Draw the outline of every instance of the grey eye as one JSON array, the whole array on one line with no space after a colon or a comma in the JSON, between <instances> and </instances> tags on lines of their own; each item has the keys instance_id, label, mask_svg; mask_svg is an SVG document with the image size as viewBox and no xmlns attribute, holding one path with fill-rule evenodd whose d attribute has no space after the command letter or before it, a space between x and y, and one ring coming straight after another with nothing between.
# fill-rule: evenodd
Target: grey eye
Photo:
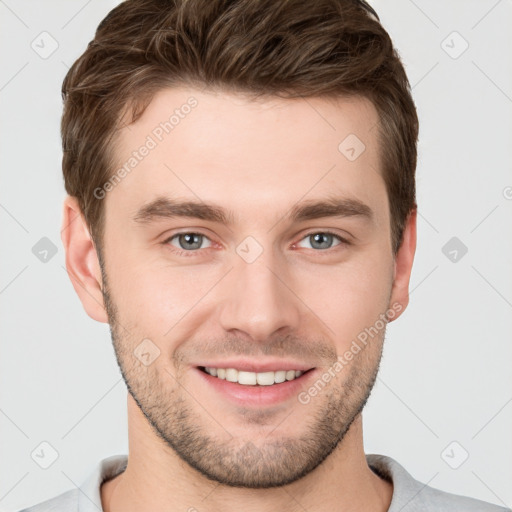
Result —
<instances>
[{"instance_id":1,"label":"grey eye","mask_svg":"<svg viewBox=\"0 0 512 512\"><path fill-rule=\"evenodd\" d=\"M326 232L318 232L307 235L303 240L309 241L310 245L308 248L318 249L322 250L329 249L334 246L338 245L343 241L340 237L334 234ZM333 242L336 238L340 241L333 245Z\"/></svg>"},{"instance_id":2,"label":"grey eye","mask_svg":"<svg viewBox=\"0 0 512 512\"><path fill-rule=\"evenodd\" d=\"M169 243L180 249L185 250L192 250L201 249L204 241L209 239L203 235L198 233L187 232L189 233L179 233L175 235L169 239ZM172 242L176 239L179 245L177 246Z\"/></svg>"}]
</instances>

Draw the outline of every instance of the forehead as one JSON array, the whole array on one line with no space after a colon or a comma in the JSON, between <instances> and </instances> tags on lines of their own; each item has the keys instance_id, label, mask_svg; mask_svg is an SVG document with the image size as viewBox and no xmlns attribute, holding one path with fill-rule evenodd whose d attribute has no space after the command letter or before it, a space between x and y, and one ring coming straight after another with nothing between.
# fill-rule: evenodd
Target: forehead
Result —
<instances>
[{"instance_id":1,"label":"forehead","mask_svg":"<svg viewBox=\"0 0 512 512\"><path fill-rule=\"evenodd\" d=\"M329 99L321 98L286 99L274 97L254 100L239 94L183 88L168 88L157 93L141 117L135 122L120 130L114 152L117 167L114 172L121 175L107 195L107 212L115 206L132 215L143 204L162 196L186 198L215 203L229 203L231 211L237 211L241 219L254 218L254 213L281 208L288 208L303 198L311 200L324 196L340 196L358 199L378 210L387 207L387 195L379 166L378 129L378 115L371 102L361 97Z\"/></svg>"}]
</instances>

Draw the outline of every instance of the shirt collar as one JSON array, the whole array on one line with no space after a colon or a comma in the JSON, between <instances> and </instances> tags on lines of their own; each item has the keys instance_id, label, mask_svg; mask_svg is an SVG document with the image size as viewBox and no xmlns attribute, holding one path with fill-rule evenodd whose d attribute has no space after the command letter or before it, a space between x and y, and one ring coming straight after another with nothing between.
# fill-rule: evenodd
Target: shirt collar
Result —
<instances>
[{"instance_id":1,"label":"shirt collar","mask_svg":"<svg viewBox=\"0 0 512 512\"><path fill-rule=\"evenodd\" d=\"M100 489L103 482L113 478L125 470L127 466L128 459L128 455L114 455L100 461L97 465L94 471L87 479L79 489L78 504L78 512L103 512Z\"/></svg>"}]
</instances>

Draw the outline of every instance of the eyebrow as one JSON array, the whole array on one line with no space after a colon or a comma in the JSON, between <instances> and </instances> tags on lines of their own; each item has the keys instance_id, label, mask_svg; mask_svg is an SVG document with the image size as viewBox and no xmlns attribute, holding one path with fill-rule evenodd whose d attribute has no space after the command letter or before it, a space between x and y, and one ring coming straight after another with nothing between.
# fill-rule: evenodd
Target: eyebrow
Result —
<instances>
[{"instance_id":1,"label":"eyebrow","mask_svg":"<svg viewBox=\"0 0 512 512\"><path fill-rule=\"evenodd\" d=\"M193 218L220 223L229 226L234 224L234 214L217 205L201 202L186 200L180 200L163 197L159 197L141 207L132 218L136 223L149 224L160 219L181 218ZM310 200L294 205L283 218L292 222L302 222L327 217L358 217L368 221L374 221L374 212L370 207L358 199L350 198L331 197L321 200Z\"/></svg>"}]
</instances>

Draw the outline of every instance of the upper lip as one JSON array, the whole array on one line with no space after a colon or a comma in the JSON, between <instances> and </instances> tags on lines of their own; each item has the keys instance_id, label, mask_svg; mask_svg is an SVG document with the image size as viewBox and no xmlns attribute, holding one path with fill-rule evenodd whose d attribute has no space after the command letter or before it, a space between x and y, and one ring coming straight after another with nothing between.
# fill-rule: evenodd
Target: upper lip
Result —
<instances>
[{"instance_id":1,"label":"upper lip","mask_svg":"<svg viewBox=\"0 0 512 512\"><path fill-rule=\"evenodd\" d=\"M306 371L315 367L311 365L301 362L296 362L288 360L284 361L274 360L259 361L243 359L229 359L222 361L216 361L204 362L198 365L199 367L222 368L233 368L238 370L258 373L260 372L264 372L284 370L295 370Z\"/></svg>"}]
</instances>

